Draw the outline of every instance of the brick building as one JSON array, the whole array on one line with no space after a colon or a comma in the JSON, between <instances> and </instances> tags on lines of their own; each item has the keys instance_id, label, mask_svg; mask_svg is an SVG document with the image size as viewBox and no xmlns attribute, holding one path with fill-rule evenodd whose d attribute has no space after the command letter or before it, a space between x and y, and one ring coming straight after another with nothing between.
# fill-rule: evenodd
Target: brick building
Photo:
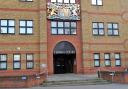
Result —
<instances>
[{"instance_id":1,"label":"brick building","mask_svg":"<svg viewBox=\"0 0 128 89\"><path fill-rule=\"evenodd\" d=\"M28 87L32 86L37 85L45 79L47 74L79 73L88 74L95 73L99 70L122 71L126 69L128 64L127 57L128 59L128 40L127 36L128 34L127 30L128 20L128 14L127 7L128 0L0 0L0 87Z\"/></svg>"}]
</instances>

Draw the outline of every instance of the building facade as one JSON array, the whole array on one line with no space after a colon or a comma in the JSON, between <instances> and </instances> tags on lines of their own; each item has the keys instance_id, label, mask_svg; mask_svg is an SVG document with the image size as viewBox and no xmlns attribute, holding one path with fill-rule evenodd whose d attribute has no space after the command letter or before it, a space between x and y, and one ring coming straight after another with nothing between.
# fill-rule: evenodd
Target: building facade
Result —
<instances>
[{"instance_id":1,"label":"building facade","mask_svg":"<svg viewBox=\"0 0 128 89\"><path fill-rule=\"evenodd\" d=\"M0 78L0 87L7 87L7 83L9 87L22 87L38 85L40 83L45 80L47 74L53 74L76 73L81 73L85 74L96 73L101 70L110 71L123 71L127 69L128 63L128 59L127 61L128 55L128 40L127 36L128 34L127 30L128 26L128 12L127 7L128 0L5 0L1 0L0 3Z\"/></svg>"}]
</instances>

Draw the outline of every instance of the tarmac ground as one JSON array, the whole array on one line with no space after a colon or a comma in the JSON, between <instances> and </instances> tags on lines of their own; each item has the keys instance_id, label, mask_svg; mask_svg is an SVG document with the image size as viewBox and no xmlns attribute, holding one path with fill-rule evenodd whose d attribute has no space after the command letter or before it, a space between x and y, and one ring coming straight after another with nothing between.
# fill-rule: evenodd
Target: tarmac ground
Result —
<instances>
[{"instance_id":1,"label":"tarmac ground","mask_svg":"<svg viewBox=\"0 0 128 89\"><path fill-rule=\"evenodd\" d=\"M92 85L78 86L68 86L54 87L39 87L25 88L8 88L10 89L128 89L128 84L106 84L104 85ZM7 89L7 88L3 88L6 89ZM2 89L1 87L0 89Z\"/></svg>"}]
</instances>

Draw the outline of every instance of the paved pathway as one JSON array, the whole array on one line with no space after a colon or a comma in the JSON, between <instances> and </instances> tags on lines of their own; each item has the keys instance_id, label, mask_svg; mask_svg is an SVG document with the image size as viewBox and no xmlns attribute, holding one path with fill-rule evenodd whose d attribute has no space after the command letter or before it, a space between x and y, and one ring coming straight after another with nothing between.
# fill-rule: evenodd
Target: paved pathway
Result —
<instances>
[{"instance_id":1,"label":"paved pathway","mask_svg":"<svg viewBox=\"0 0 128 89\"><path fill-rule=\"evenodd\" d=\"M128 89L128 84L107 84L105 85L94 85L80 86L70 86L56 87L40 87L26 88L11 88L14 89ZM1 89L1 88L0 87L0 89Z\"/></svg>"}]
</instances>

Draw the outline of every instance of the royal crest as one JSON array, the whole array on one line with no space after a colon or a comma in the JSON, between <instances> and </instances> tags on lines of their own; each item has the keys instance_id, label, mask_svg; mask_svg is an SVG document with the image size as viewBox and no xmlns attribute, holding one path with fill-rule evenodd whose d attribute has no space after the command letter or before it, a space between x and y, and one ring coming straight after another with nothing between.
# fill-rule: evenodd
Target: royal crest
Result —
<instances>
[{"instance_id":1,"label":"royal crest","mask_svg":"<svg viewBox=\"0 0 128 89\"><path fill-rule=\"evenodd\" d=\"M47 18L50 19L61 19L76 20L80 20L80 5L78 4L69 4L55 3L47 3Z\"/></svg>"}]
</instances>

